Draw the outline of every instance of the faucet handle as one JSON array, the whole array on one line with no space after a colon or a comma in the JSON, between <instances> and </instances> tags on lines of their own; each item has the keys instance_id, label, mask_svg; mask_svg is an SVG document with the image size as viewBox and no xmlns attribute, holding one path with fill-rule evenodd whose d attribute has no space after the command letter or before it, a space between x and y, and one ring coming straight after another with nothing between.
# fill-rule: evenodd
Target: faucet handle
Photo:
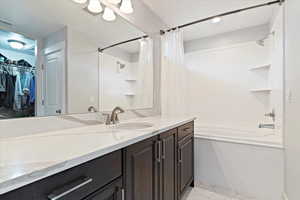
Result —
<instances>
[{"instance_id":1,"label":"faucet handle","mask_svg":"<svg viewBox=\"0 0 300 200\"><path fill-rule=\"evenodd\" d=\"M102 115L106 117L105 123L106 125L110 125L111 123L111 115L108 113L102 113Z\"/></svg>"}]
</instances>

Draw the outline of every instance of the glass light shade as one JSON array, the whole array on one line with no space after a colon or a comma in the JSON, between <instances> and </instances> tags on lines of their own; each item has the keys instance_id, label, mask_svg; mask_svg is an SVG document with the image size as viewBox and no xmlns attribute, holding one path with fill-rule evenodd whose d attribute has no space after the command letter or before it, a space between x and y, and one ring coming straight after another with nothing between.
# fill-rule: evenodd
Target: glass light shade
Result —
<instances>
[{"instance_id":1,"label":"glass light shade","mask_svg":"<svg viewBox=\"0 0 300 200\"><path fill-rule=\"evenodd\" d=\"M19 49L23 49L25 45L25 43L20 41L14 40L8 40L8 42L11 47L11 48L21 50Z\"/></svg>"},{"instance_id":2,"label":"glass light shade","mask_svg":"<svg viewBox=\"0 0 300 200\"><path fill-rule=\"evenodd\" d=\"M72 0L76 3L83 4L87 2L87 0Z\"/></svg>"},{"instance_id":3,"label":"glass light shade","mask_svg":"<svg viewBox=\"0 0 300 200\"><path fill-rule=\"evenodd\" d=\"M104 11L103 18L104 20L109 21L114 21L116 18L116 16L113 10L107 7L106 7Z\"/></svg>"},{"instance_id":4,"label":"glass light shade","mask_svg":"<svg viewBox=\"0 0 300 200\"><path fill-rule=\"evenodd\" d=\"M216 17L212 19L211 22L213 23L217 23L221 22L222 19L220 17Z\"/></svg>"},{"instance_id":5,"label":"glass light shade","mask_svg":"<svg viewBox=\"0 0 300 200\"><path fill-rule=\"evenodd\" d=\"M108 0L109 3L117 5L118 4L122 1L120 0Z\"/></svg>"},{"instance_id":6,"label":"glass light shade","mask_svg":"<svg viewBox=\"0 0 300 200\"><path fill-rule=\"evenodd\" d=\"M103 9L99 1L100 0L90 0L87 8L88 8L89 11L93 13L99 13L103 11Z\"/></svg>"},{"instance_id":7,"label":"glass light shade","mask_svg":"<svg viewBox=\"0 0 300 200\"><path fill-rule=\"evenodd\" d=\"M121 12L125 13L126 14L134 13L133 12L133 8L131 0L123 0L120 8Z\"/></svg>"}]
</instances>

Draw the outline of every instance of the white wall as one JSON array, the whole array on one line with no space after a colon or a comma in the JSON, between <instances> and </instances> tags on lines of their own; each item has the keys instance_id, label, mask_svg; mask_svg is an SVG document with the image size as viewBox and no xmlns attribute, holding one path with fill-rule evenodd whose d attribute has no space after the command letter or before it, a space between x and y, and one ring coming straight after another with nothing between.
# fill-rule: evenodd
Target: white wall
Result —
<instances>
[{"instance_id":1,"label":"white wall","mask_svg":"<svg viewBox=\"0 0 300 200\"><path fill-rule=\"evenodd\" d=\"M196 40L186 41L184 45L185 51L187 53L194 51L199 51L201 50L217 48L221 46L229 46L233 44L240 43L255 41L259 40L267 36L270 30L268 29L270 29L268 24L264 24L259 26L251 27L221 34L214 35L214 36L197 39Z\"/></svg>"},{"instance_id":2,"label":"white wall","mask_svg":"<svg viewBox=\"0 0 300 200\"><path fill-rule=\"evenodd\" d=\"M189 104L189 113L196 114L200 123L245 129L250 128L250 129L257 128L259 123L264 122L270 122L263 115L269 111L269 94L253 93L249 89L262 88L269 87L267 71L249 71L250 68L263 65L270 64L269 45L262 47L253 42L247 42L213 49L190 52L185 55L185 61L189 71Z\"/></svg>"},{"instance_id":3,"label":"white wall","mask_svg":"<svg viewBox=\"0 0 300 200\"><path fill-rule=\"evenodd\" d=\"M300 42L299 33L300 29L299 25L300 11L300 0L290 0L285 2L286 8L285 13L286 17L285 21L286 25L286 83L286 102L285 137L285 144L286 150L285 154L286 158L286 189L287 195L289 200L298 200L300 196L299 183L300 185L300 161L299 157L300 153L300 125L299 120L300 98L300 59L299 55L300 49Z\"/></svg>"},{"instance_id":4,"label":"white wall","mask_svg":"<svg viewBox=\"0 0 300 200\"><path fill-rule=\"evenodd\" d=\"M278 12L274 19L270 32L274 32L274 35L270 37L271 64L270 73L270 83L272 90L270 97L270 110L274 108L275 110L276 118L275 123L277 132L281 134L283 133L283 122L284 114L283 116L284 96L283 86L284 84L284 46L284 40L283 35L284 37L283 18L283 7L280 7Z\"/></svg>"},{"instance_id":5,"label":"white wall","mask_svg":"<svg viewBox=\"0 0 300 200\"><path fill-rule=\"evenodd\" d=\"M98 48L97 44L90 40L83 34L68 27L67 36L67 74L67 111L69 114L78 113L84 113L88 112L88 107L93 106L97 109L99 109L99 73Z\"/></svg>"},{"instance_id":6,"label":"white wall","mask_svg":"<svg viewBox=\"0 0 300 200\"><path fill-rule=\"evenodd\" d=\"M32 55L21 53L19 52L6 49L4 49L0 48L0 53L6 57L11 60L13 60L17 61L23 59L25 60L33 66L35 66L35 63L36 59L34 55Z\"/></svg>"},{"instance_id":7,"label":"white wall","mask_svg":"<svg viewBox=\"0 0 300 200\"><path fill-rule=\"evenodd\" d=\"M281 195L283 191L284 180L283 151L282 149L271 148L267 147L216 141L196 138L195 141L195 181L197 185L200 185L219 192L234 196L242 196L257 200L281 200Z\"/></svg>"}]
</instances>

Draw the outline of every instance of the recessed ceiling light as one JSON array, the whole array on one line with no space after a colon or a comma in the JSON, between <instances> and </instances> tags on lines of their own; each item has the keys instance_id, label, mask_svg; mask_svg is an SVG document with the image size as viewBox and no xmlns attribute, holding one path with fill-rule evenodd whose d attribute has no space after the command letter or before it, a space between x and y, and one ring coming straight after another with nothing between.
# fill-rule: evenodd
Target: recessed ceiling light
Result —
<instances>
[{"instance_id":1,"label":"recessed ceiling light","mask_svg":"<svg viewBox=\"0 0 300 200\"><path fill-rule=\"evenodd\" d=\"M99 1L100 0L90 0L87 8L88 8L89 11L93 13L99 13L103 11L103 9Z\"/></svg>"},{"instance_id":2,"label":"recessed ceiling light","mask_svg":"<svg viewBox=\"0 0 300 200\"><path fill-rule=\"evenodd\" d=\"M222 18L221 20L221 17L216 17L212 19L211 22L213 23L217 23L221 22Z\"/></svg>"},{"instance_id":3,"label":"recessed ceiling light","mask_svg":"<svg viewBox=\"0 0 300 200\"><path fill-rule=\"evenodd\" d=\"M129 14L133 12L133 9L131 0L123 0L120 8L120 11L126 14Z\"/></svg>"},{"instance_id":4,"label":"recessed ceiling light","mask_svg":"<svg viewBox=\"0 0 300 200\"><path fill-rule=\"evenodd\" d=\"M18 49L18 50L23 49L26 44L23 42L16 40L8 40L8 42L11 47L11 48Z\"/></svg>"},{"instance_id":5,"label":"recessed ceiling light","mask_svg":"<svg viewBox=\"0 0 300 200\"><path fill-rule=\"evenodd\" d=\"M83 4L87 2L87 0L72 0L76 3Z\"/></svg>"},{"instance_id":6,"label":"recessed ceiling light","mask_svg":"<svg viewBox=\"0 0 300 200\"><path fill-rule=\"evenodd\" d=\"M116 18L116 16L113 10L107 7L106 7L104 11L103 18L104 20L109 21L114 21Z\"/></svg>"}]
</instances>

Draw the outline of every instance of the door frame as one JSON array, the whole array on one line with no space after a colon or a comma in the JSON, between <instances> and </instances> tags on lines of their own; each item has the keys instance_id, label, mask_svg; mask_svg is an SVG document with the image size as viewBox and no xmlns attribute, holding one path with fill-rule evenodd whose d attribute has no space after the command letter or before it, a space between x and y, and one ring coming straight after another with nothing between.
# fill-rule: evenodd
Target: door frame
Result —
<instances>
[{"instance_id":1,"label":"door frame","mask_svg":"<svg viewBox=\"0 0 300 200\"><path fill-rule=\"evenodd\" d=\"M67 79L66 75L67 71L66 66L66 49L65 51L66 45L64 41L62 42L57 43L45 48L40 45L38 45L38 62L36 70L37 70L36 83L36 92L37 96L36 101L36 116L41 117L45 116L44 98L45 94L45 85L44 81L45 79L44 70L45 60L45 56L55 52L61 51L62 67L62 80L61 84L62 89L61 100L61 111L62 109L61 115L66 114L67 112L67 103L66 87ZM38 41L39 44L42 44L42 41Z\"/></svg>"}]
</instances>

